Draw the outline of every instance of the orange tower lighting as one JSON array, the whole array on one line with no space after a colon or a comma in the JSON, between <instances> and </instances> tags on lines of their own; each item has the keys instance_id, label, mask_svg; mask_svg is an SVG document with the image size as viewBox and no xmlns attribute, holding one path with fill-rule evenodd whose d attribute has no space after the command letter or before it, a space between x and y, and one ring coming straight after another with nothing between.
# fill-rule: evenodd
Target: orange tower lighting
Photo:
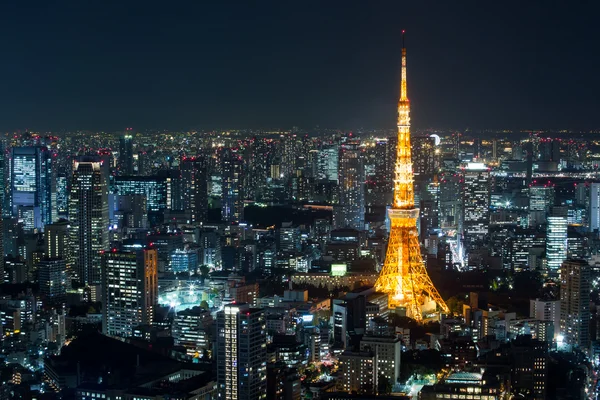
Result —
<instances>
[{"instance_id":1,"label":"orange tower lighting","mask_svg":"<svg viewBox=\"0 0 600 400\"><path fill-rule=\"evenodd\" d=\"M389 293L389 308L405 307L408 316L422 323L424 312L433 311L438 307L445 312L450 311L436 289L427 273L423 262L418 238L417 221L419 214L419 209L414 207L414 195L411 153L410 118L410 105L407 95L406 62L406 49L404 45L404 30L401 37L403 42L400 96L398 104L398 138L395 168L393 205L388 212L391 228L384 265L374 287L377 291Z\"/></svg>"}]
</instances>

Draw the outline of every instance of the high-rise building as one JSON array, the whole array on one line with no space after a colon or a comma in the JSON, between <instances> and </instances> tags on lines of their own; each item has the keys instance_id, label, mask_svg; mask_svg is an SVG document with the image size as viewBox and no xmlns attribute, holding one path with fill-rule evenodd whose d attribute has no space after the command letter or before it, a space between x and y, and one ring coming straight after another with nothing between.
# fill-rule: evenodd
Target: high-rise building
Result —
<instances>
[{"instance_id":1,"label":"high-rise building","mask_svg":"<svg viewBox=\"0 0 600 400\"><path fill-rule=\"evenodd\" d=\"M187 355L198 357L205 351L211 351L212 347L211 332L213 324L213 319L210 312L199 307L192 308L177 312L173 320L172 335L176 345L185 346Z\"/></svg>"},{"instance_id":2,"label":"high-rise building","mask_svg":"<svg viewBox=\"0 0 600 400\"><path fill-rule=\"evenodd\" d=\"M109 223L107 177L99 160L94 157L81 157L73 162L73 171L70 195L69 212L71 253L73 257L75 278L82 284L91 285L99 284L101 280L101 269L102 251L109 248L108 228Z\"/></svg>"},{"instance_id":3,"label":"high-rise building","mask_svg":"<svg viewBox=\"0 0 600 400\"><path fill-rule=\"evenodd\" d=\"M244 203L244 199L243 184L244 180L243 173L243 160L236 150L227 148L222 150L221 155L222 187L222 220L225 222L238 222L243 221Z\"/></svg>"},{"instance_id":4,"label":"high-rise building","mask_svg":"<svg viewBox=\"0 0 600 400\"><path fill-rule=\"evenodd\" d=\"M119 175L130 176L134 174L133 144L132 128L127 128L126 132L119 140L119 148L118 169Z\"/></svg>"},{"instance_id":5,"label":"high-rise building","mask_svg":"<svg viewBox=\"0 0 600 400\"><path fill-rule=\"evenodd\" d=\"M538 400L542 400L546 399L546 387L548 364L548 343L541 340L533 339L529 336L520 336L510 344L509 354L512 361L511 370L511 394L516 397L520 397Z\"/></svg>"},{"instance_id":6,"label":"high-rise building","mask_svg":"<svg viewBox=\"0 0 600 400\"><path fill-rule=\"evenodd\" d=\"M378 387L380 379L386 379L392 386L397 383L400 376L400 358L402 349L400 337L394 336L376 336L366 335L361 339L360 348L364 351L368 350L372 351L375 357L373 374L374 386Z\"/></svg>"},{"instance_id":7,"label":"high-rise building","mask_svg":"<svg viewBox=\"0 0 600 400\"><path fill-rule=\"evenodd\" d=\"M197 157L183 157L180 164L183 186L184 209L191 211L191 222L205 222L207 218L208 208L208 185L207 160L203 157L199 156Z\"/></svg>"},{"instance_id":8,"label":"high-rise building","mask_svg":"<svg viewBox=\"0 0 600 400\"><path fill-rule=\"evenodd\" d=\"M48 302L55 302L64 301L66 294L67 284L66 263L64 259L60 258L45 258L38 262L38 268L40 292L43 299Z\"/></svg>"},{"instance_id":9,"label":"high-rise building","mask_svg":"<svg viewBox=\"0 0 600 400\"><path fill-rule=\"evenodd\" d=\"M529 227L535 227L546 222L546 219L554 205L555 191L554 185L548 184L544 185L529 186Z\"/></svg>"},{"instance_id":10,"label":"high-rise building","mask_svg":"<svg viewBox=\"0 0 600 400\"><path fill-rule=\"evenodd\" d=\"M52 215L54 220L62 218L68 218L68 204L69 200L68 185L67 175L63 172L59 172L56 177L56 199L55 203L56 215Z\"/></svg>"},{"instance_id":11,"label":"high-rise building","mask_svg":"<svg viewBox=\"0 0 600 400\"><path fill-rule=\"evenodd\" d=\"M462 203L463 213L463 233L465 249L468 256L468 262L470 267L478 267L482 260L478 251L486 241L489 232L490 214L490 199L491 193L490 170L482 163L469 163L464 170Z\"/></svg>"},{"instance_id":12,"label":"high-rise building","mask_svg":"<svg viewBox=\"0 0 600 400\"><path fill-rule=\"evenodd\" d=\"M63 259L65 262L66 269L70 274L73 261L71 252L72 248L70 244L70 240L69 231L70 227L69 222L65 220L61 220L49 225L47 225L44 233L46 256L51 259Z\"/></svg>"},{"instance_id":13,"label":"high-rise building","mask_svg":"<svg viewBox=\"0 0 600 400\"><path fill-rule=\"evenodd\" d=\"M43 230L44 225L52 223L52 156L46 147L36 146L12 148L11 161L11 196L10 200L12 215L24 220L24 229L32 233L34 229Z\"/></svg>"},{"instance_id":14,"label":"high-rise building","mask_svg":"<svg viewBox=\"0 0 600 400\"><path fill-rule=\"evenodd\" d=\"M176 249L171 255L171 270L176 273L180 273L184 272L188 273L196 272L199 265L198 249Z\"/></svg>"},{"instance_id":15,"label":"high-rise building","mask_svg":"<svg viewBox=\"0 0 600 400\"><path fill-rule=\"evenodd\" d=\"M546 257L547 273L551 276L557 277L562 263L567 257L567 244L568 230L567 219L562 217L547 217Z\"/></svg>"},{"instance_id":16,"label":"high-rise building","mask_svg":"<svg viewBox=\"0 0 600 400\"><path fill-rule=\"evenodd\" d=\"M530 302L530 317L540 321L548 321L552 322L554 329L554 338L556 339L560 332L561 305L559 300L551 300L532 299Z\"/></svg>"},{"instance_id":17,"label":"high-rise building","mask_svg":"<svg viewBox=\"0 0 600 400\"><path fill-rule=\"evenodd\" d=\"M10 217L12 213L11 212L10 207L7 206L9 202L10 186L7 181L7 163L5 162L6 158L4 143L0 139L0 218L6 217Z\"/></svg>"},{"instance_id":18,"label":"high-rise building","mask_svg":"<svg viewBox=\"0 0 600 400\"><path fill-rule=\"evenodd\" d=\"M437 158L436 151L436 136L412 136L412 161L414 174L419 177L433 175L436 171Z\"/></svg>"},{"instance_id":19,"label":"high-rise building","mask_svg":"<svg viewBox=\"0 0 600 400\"><path fill-rule=\"evenodd\" d=\"M149 212L161 212L168 208L170 201L169 185L167 177L149 176L116 176L113 181L114 193L118 195L142 195L146 196L147 206Z\"/></svg>"},{"instance_id":20,"label":"high-rise building","mask_svg":"<svg viewBox=\"0 0 600 400\"><path fill-rule=\"evenodd\" d=\"M319 150L318 149L317 167L317 171L316 178L320 180L334 181L338 183L338 173L339 153L339 149L337 145L328 145Z\"/></svg>"},{"instance_id":21,"label":"high-rise building","mask_svg":"<svg viewBox=\"0 0 600 400\"><path fill-rule=\"evenodd\" d=\"M103 333L112 336L128 337L132 335L134 328L139 325L151 324L158 301L158 253L156 249L145 249L134 252L108 251L103 254L102 262L103 326Z\"/></svg>"},{"instance_id":22,"label":"high-rise building","mask_svg":"<svg viewBox=\"0 0 600 400\"><path fill-rule=\"evenodd\" d=\"M376 388L374 385L374 375L375 355L370 351L366 351L358 352L346 351L339 356L340 367L339 368L341 384L344 392L349 393L356 393L361 394L372 393Z\"/></svg>"},{"instance_id":23,"label":"high-rise building","mask_svg":"<svg viewBox=\"0 0 600 400\"><path fill-rule=\"evenodd\" d=\"M285 252L292 253L297 252L301 250L301 245L300 228L293 226L291 222L287 223L283 223L279 230L278 241L278 250L281 252Z\"/></svg>"},{"instance_id":24,"label":"high-rise building","mask_svg":"<svg viewBox=\"0 0 600 400\"><path fill-rule=\"evenodd\" d=\"M589 232L600 231L600 183L592 183L589 188L589 215L588 219L589 223Z\"/></svg>"},{"instance_id":25,"label":"high-rise building","mask_svg":"<svg viewBox=\"0 0 600 400\"><path fill-rule=\"evenodd\" d=\"M560 300L561 312L559 346L563 343L573 348L578 348L584 351L589 350L590 340L589 328L590 320L590 289L591 271L588 263L582 260L567 260L562 263L560 270Z\"/></svg>"},{"instance_id":26,"label":"high-rise building","mask_svg":"<svg viewBox=\"0 0 600 400\"><path fill-rule=\"evenodd\" d=\"M274 145L272 140L259 137L255 137L250 140L249 148L250 152L249 159L249 164L250 168L247 178L248 178L247 193L248 198L256 200L261 200L265 192L267 182L267 178L270 172L270 168L274 155Z\"/></svg>"},{"instance_id":27,"label":"high-rise building","mask_svg":"<svg viewBox=\"0 0 600 400\"><path fill-rule=\"evenodd\" d=\"M266 399L266 386L267 382L266 371L267 358L266 347L266 327L264 311L260 309L252 308L246 303L234 303L225 305L223 310L217 313L217 344L216 349L218 393L219 399L233 400L244 399Z\"/></svg>"},{"instance_id":28,"label":"high-rise building","mask_svg":"<svg viewBox=\"0 0 600 400\"><path fill-rule=\"evenodd\" d=\"M340 146L339 157L339 207L336 208L334 217L336 228L351 228L359 230L365 230L365 173L361 149L359 140L350 140Z\"/></svg>"},{"instance_id":29,"label":"high-rise building","mask_svg":"<svg viewBox=\"0 0 600 400\"><path fill-rule=\"evenodd\" d=\"M5 253L4 244L4 225L3 227L4 218L2 218L0 213L0 275L0 282L3 282L4 270L4 257ZM1 207L1 202L0 205Z\"/></svg>"}]
</instances>

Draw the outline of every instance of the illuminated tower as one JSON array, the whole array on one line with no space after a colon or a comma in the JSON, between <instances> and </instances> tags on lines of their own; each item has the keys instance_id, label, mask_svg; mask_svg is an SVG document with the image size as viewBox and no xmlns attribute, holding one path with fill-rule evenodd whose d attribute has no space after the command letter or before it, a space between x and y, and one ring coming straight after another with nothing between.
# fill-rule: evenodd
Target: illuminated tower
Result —
<instances>
[{"instance_id":1,"label":"illuminated tower","mask_svg":"<svg viewBox=\"0 0 600 400\"><path fill-rule=\"evenodd\" d=\"M391 228L385 261L375 286L376 290L389 294L389 308L405 308L407 316L422 322L424 312L439 306L443 311L448 312L448 308L431 281L426 271L421 255L418 233L416 224L419 216L419 209L414 207L414 195L411 153L410 120L409 116L410 106L407 94L406 67L406 50L403 46L402 55L401 95L398 105L398 140L396 154L393 206L388 210Z\"/></svg>"}]
</instances>

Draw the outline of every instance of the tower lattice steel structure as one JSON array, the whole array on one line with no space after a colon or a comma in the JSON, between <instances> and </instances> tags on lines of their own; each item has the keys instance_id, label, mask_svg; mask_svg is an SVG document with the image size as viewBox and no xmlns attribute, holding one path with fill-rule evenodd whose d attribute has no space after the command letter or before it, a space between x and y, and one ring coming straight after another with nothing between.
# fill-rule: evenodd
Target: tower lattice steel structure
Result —
<instances>
[{"instance_id":1,"label":"tower lattice steel structure","mask_svg":"<svg viewBox=\"0 0 600 400\"><path fill-rule=\"evenodd\" d=\"M410 105L407 95L406 64L406 49L404 45L404 30L403 34L401 89L400 98L398 104L398 134L394 184L394 196L393 205L388 211L391 227L385 261L375 286L376 290L389 294L389 308L405 307L408 316L419 321L423 321L423 312L429 309L434 310L436 304L442 311L449 312L448 308L436 289L426 271L421 254L416 222L419 216L419 209L415 208L414 201L413 173L411 157L410 114Z\"/></svg>"}]
</instances>

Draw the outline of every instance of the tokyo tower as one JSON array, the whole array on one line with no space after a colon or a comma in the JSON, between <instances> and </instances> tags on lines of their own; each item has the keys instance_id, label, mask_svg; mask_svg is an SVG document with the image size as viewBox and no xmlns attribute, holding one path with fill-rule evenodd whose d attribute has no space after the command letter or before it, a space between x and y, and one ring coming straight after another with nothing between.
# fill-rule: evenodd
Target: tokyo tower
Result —
<instances>
[{"instance_id":1,"label":"tokyo tower","mask_svg":"<svg viewBox=\"0 0 600 400\"><path fill-rule=\"evenodd\" d=\"M443 312L449 312L448 308L436 289L427 273L422 259L417 229L417 220L419 216L419 209L414 206L413 174L411 157L410 114L410 105L407 95L406 64L406 49L404 45L404 30L402 34L403 41L400 98L398 104L398 126L397 149L395 168L393 205L388 211L391 227L384 265L376 282L375 290L389 294L389 308L405 308L407 316L422 322L424 313L436 311L436 304Z\"/></svg>"}]
</instances>

